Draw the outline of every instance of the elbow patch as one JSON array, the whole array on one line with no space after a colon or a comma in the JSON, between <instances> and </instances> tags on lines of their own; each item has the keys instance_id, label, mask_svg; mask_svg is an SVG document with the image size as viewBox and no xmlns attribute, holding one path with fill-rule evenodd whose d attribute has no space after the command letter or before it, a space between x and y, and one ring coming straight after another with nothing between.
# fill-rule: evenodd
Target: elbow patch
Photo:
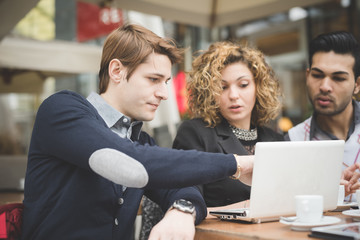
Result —
<instances>
[{"instance_id":1,"label":"elbow patch","mask_svg":"<svg viewBox=\"0 0 360 240\"><path fill-rule=\"evenodd\" d=\"M140 162L131 157L124 153L114 149L107 148L103 148L96 151L90 156L89 161L90 168L95 172L101 176L113 182L127 187L140 188L145 187L148 182L149 177L145 168Z\"/></svg>"}]
</instances>

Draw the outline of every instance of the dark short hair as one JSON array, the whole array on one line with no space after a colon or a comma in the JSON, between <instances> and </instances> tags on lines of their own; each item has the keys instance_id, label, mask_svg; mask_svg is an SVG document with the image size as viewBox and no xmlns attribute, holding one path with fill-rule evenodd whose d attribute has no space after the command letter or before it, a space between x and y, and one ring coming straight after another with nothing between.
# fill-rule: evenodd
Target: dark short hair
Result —
<instances>
[{"instance_id":1,"label":"dark short hair","mask_svg":"<svg viewBox=\"0 0 360 240\"><path fill-rule=\"evenodd\" d=\"M333 51L337 54L351 54L354 58L355 62L353 68L354 75L356 80L360 73L360 47L358 42L352 34L348 32L342 31L336 31L338 32L325 33L318 36L310 42L309 53L309 67L313 66L312 65L312 59L314 54L318 52L328 52Z\"/></svg>"}]
</instances>

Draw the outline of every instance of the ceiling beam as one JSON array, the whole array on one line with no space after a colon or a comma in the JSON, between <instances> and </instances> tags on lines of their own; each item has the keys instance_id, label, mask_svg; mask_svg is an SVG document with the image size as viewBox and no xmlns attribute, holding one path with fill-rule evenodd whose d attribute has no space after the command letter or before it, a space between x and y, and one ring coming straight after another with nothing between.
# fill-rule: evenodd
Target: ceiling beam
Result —
<instances>
[{"instance_id":1,"label":"ceiling beam","mask_svg":"<svg viewBox=\"0 0 360 240\"><path fill-rule=\"evenodd\" d=\"M247 1L233 0L195 0L184 0L180 1L172 0L113 0L113 6L126 10L132 10L140 12L159 16L167 20L174 21L180 23L196 26L210 27L217 27L236 24L270 16L277 13L285 12L294 7L302 7L311 6L322 3L327 2L332 0L252 0L251 2ZM81 0L84 1L99 4L103 3L105 0Z\"/></svg>"},{"instance_id":2,"label":"ceiling beam","mask_svg":"<svg viewBox=\"0 0 360 240\"><path fill-rule=\"evenodd\" d=\"M0 44L0 68L18 69L22 69L38 71L48 71L66 73L74 73L78 74L83 73L92 73L97 74L100 66L100 62L102 51L102 47L88 44L83 44L75 42L61 41L40 41L29 39L24 39L13 37L6 37Z\"/></svg>"},{"instance_id":3,"label":"ceiling beam","mask_svg":"<svg viewBox=\"0 0 360 240\"><path fill-rule=\"evenodd\" d=\"M24 0L20 1L12 0L0 0L0 41L7 35L9 34L16 25L30 10L36 6L39 1L40 0Z\"/></svg>"}]
</instances>

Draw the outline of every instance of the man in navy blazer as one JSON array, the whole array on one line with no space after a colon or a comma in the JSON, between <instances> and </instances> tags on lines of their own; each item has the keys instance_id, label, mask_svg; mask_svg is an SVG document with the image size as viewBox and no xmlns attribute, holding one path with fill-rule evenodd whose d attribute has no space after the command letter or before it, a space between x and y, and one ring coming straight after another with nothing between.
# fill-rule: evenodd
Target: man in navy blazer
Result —
<instances>
[{"instance_id":1,"label":"man in navy blazer","mask_svg":"<svg viewBox=\"0 0 360 240\"><path fill-rule=\"evenodd\" d=\"M250 183L253 159L249 157L224 154L177 150L157 147L153 139L141 129L143 122L152 120L161 101L167 99L167 90L166 83L171 79L171 66L181 60L181 52L171 41L161 38L145 28L135 25L126 25L110 33L104 44L99 76L99 94L93 93L86 99L74 92L62 91L51 96L42 103L38 111L33 131L29 152L25 186L22 238L27 240L36 239L131 239L134 221L143 194L159 204L166 213L163 219L153 228L149 239L193 239L195 232L194 222L199 223L206 215L206 206L201 195L193 185L206 183L229 176Z\"/></svg>"}]
</instances>

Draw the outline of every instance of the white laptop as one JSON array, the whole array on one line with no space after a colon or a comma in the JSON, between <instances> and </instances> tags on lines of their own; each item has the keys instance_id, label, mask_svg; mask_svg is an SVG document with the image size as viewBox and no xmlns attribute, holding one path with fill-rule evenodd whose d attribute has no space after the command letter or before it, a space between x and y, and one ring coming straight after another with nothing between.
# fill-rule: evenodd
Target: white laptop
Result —
<instances>
[{"instance_id":1,"label":"white laptop","mask_svg":"<svg viewBox=\"0 0 360 240\"><path fill-rule=\"evenodd\" d=\"M280 216L290 216L296 214L294 197L297 195L323 195L324 199L324 211L332 210L337 207L338 191L341 177L344 147L344 140L328 140L326 141L296 141L274 142L260 142L256 144L253 174L249 208L245 209L235 209L214 211L210 211L210 214L225 220L238 220L256 223L279 220Z\"/></svg>"}]
</instances>

